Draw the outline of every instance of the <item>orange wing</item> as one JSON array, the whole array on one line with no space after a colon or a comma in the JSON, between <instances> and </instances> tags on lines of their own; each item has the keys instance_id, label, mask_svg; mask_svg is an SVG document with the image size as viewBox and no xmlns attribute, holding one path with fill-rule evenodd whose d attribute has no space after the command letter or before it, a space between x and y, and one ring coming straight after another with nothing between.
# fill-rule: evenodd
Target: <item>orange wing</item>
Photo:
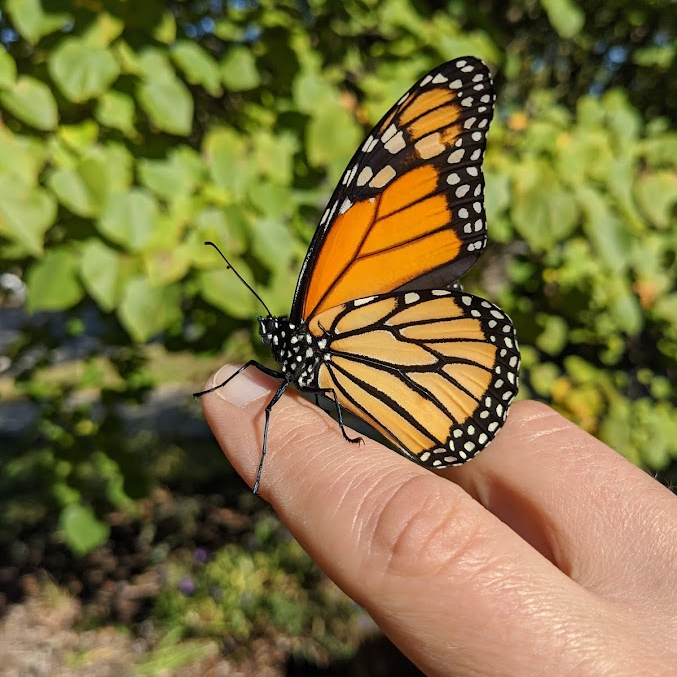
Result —
<instances>
[{"instance_id":1,"label":"orange wing","mask_svg":"<svg viewBox=\"0 0 677 677\"><path fill-rule=\"evenodd\" d=\"M424 465L437 468L460 464L470 459L490 442L503 424L510 404L518 389L519 354L513 326L507 315L491 303L466 293L447 290L429 290L418 292L393 293L355 301L332 308L314 317L307 328L313 335L327 339L328 358L320 364L317 375L318 387L335 392L339 404L369 423L387 438L406 456Z\"/></svg>"},{"instance_id":2,"label":"orange wing","mask_svg":"<svg viewBox=\"0 0 677 677\"><path fill-rule=\"evenodd\" d=\"M489 71L482 62L469 56L441 65L415 84L373 130L349 165L322 218L302 268L291 312L291 320L302 321L348 301L382 293L448 287L473 265L487 241L483 196L484 183L481 166L489 124L493 113L494 91Z\"/></svg>"}]
</instances>

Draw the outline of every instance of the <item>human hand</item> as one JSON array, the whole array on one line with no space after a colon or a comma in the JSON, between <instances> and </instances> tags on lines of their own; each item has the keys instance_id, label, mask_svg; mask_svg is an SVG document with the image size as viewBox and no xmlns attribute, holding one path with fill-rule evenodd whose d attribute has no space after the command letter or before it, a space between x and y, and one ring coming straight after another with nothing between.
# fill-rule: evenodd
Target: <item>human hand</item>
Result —
<instances>
[{"instance_id":1,"label":"human hand","mask_svg":"<svg viewBox=\"0 0 677 677\"><path fill-rule=\"evenodd\" d=\"M648 475L544 405L531 402L514 403L504 428L487 450L467 465L433 474L369 439L362 445L347 444L333 419L295 393L288 391L272 412L268 450L260 490L307 552L344 591L364 607L395 644L429 676L518 677L664 677L677 674L677 497ZM261 446L264 408L275 389L276 381L250 368L227 386L202 399L206 418L228 458L251 487L256 474ZM235 369L228 366L214 378L217 384Z\"/></svg>"}]
</instances>

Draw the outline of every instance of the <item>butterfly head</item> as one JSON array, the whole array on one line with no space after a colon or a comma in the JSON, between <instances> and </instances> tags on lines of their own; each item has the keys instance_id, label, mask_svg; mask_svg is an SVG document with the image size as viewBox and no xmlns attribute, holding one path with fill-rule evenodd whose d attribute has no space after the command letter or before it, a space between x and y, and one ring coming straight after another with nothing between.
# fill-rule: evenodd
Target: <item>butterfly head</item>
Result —
<instances>
[{"instance_id":1,"label":"butterfly head","mask_svg":"<svg viewBox=\"0 0 677 677\"><path fill-rule=\"evenodd\" d=\"M277 318L270 316L263 317L259 315L258 319L259 327L259 331L263 344L271 348L273 344L273 337L279 335L280 327L280 319L284 318Z\"/></svg>"}]
</instances>

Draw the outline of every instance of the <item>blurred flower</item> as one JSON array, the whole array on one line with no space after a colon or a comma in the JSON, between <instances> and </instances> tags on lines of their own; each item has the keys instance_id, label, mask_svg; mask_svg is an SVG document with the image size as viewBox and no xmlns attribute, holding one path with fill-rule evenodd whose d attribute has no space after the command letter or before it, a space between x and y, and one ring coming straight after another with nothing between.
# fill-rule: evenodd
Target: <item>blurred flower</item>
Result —
<instances>
[{"instance_id":1,"label":"blurred flower","mask_svg":"<svg viewBox=\"0 0 677 677\"><path fill-rule=\"evenodd\" d=\"M190 575L185 575L178 584L178 588L181 593L186 596L191 596L195 591L195 583Z\"/></svg>"},{"instance_id":2,"label":"blurred flower","mask_svg":"<svg viewBox=\"0 0 677 677\"><path fill-rule=\"evenodd\" d=\"M193 558L194 563L199 564L205 564L209 557L209 553L205 548L199 547L194 551Z\"/></svg>"}]
</instances>

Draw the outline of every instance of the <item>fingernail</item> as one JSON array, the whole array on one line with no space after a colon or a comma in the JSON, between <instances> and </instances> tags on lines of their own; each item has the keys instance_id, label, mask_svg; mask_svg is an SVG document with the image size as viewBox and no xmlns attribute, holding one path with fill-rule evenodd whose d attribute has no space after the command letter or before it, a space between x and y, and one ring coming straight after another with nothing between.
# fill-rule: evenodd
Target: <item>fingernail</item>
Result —
<instances>
[{"instance_id":1,"label":"fingernail","mask_svg":"<svg viewBox=\"0 0 677 677\"><path fill-rule=\"evenodd\" d=\"M261 384L254 379L254 375L255 367L249 367L236 376L224 386L215 391L216 395L225 401L242 408L246 406L263 395L269 393L270 389ZM213 378L212 387L218 385L230 377L238 368L231 365L226 365L219 370Z\"/></svg>"}]
</instances>

